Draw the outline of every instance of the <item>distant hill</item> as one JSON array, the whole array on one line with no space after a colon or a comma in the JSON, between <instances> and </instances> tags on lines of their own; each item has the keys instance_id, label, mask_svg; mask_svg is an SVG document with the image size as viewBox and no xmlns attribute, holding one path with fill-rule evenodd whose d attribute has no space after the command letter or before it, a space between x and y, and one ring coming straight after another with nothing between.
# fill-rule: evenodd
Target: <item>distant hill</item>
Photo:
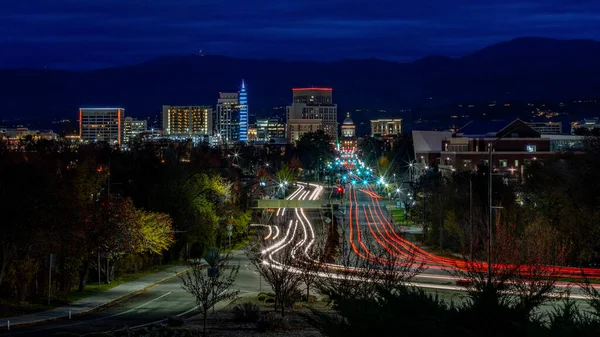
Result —
<instances>
[{"instance_id":1,"label":"distant hill","mask_svg":"<svg viewBox=\"0 0 600 337\"><path fill-rule=\"evenodd\" d=\"M260 115L269 114L271 107L288 104L291 99L291 87L330 86L334 88L334 101L340 106L340 113L354 108L374 108L387 109L389 114L404 108L440 106L460 102L484 102L493 100L566 99L599 95L600 85L600 42L588 40L559 40L536 38L521 38L488 47L470 55L454 59L441 56L432 56L410 63L399 63L374 59L327 62L285 62L274 60L254 60L215 56L186 56L162 57L138 65L81 72L21 69L15 70L0 70L0 118L24 117L45 118L75 116L79 106L123 106L130 116L149 116L160 112L162 104L198 104L215 105L219 91L237 91L242 78L246 80L251 112Z\"/></svg>"}]
</instances>

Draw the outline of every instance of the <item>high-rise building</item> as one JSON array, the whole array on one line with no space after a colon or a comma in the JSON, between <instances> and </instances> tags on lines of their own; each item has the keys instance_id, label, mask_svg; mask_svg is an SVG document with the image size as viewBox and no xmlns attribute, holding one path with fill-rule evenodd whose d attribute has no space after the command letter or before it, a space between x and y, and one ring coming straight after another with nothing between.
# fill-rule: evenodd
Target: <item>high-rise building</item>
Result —
<instances>
[{"instance_id":1,"label":"high-rise building","mask_svg":"<svg viewBox=\"0 0 600 337\"><path fill-rule=\"evenodd\" d=\"M320 120L320 127L319 129L330 135L333 140L337 139L338 130L337 117L337 104L332 104L332 88L293 88L293 101L292 105L287 107L286 111L288 127L288 138L292 141L298 140L296 138L301 136L303 132L312 132L307 130L312 129L315 120ZM311 120L311 122L301 120ZM311 124L310 128L306 127Z\"/></svg>"},{"instance_id":2,"label":"high-rise building","mask_svg":"<svg viewBox=\"0 0 600 337\"><path fill-rule=\"evenodd\" d=\"M239 106L240 104L239 113L239 141L244 142L248 142L248 102L246 89L244 80L242 80L241 90L239 96Z\"/></svg>"},{"instance_id":3,"label":"high-rise building","mask_svg":"<svg viewBox=\"0 0 600 337\"><path fill-rule=\"evenodd\" d=\"M239 140L240 130L240 93L235 92L231 93L220 92L219 95L216 112L214 118L214 132L218 134L223 144L230 144Z\"/></svg>"},{"instance_id":4,"label":"high-rise building","mask_svg":"<svg viewBox=\"0 0 600 337\"><path fill-rule=\"evenodd\" d=\"M286 130L285 125L280 119L276 118L271 118L267 119L257 119L256 123L257 131L257 139L260 141L268 141L272 139L278 139L285 138Z\"/></svg>"},{"instance_id":5,"label":"high-rise building","mask_svg":"<svg viewBox=\"0 0 600 337\"><path fill-rule=\"evenodd\" d=\"M147 132L147 120L138 120L131 117L125 117L124 119L123 142L126 144L138 135L142 133Z\"/></svg>"},{"instance_id":6,"label":"high-rise building","mask_svg":"<svg viewBox=\"0 0 600 337\"><path fill-rule=\"evenodd\" d=\"M288 139L292 142L298 141L304 134L318 131L319 130L323 130L322 125L322 121L319 119L292 119L288 120L287 127L287 135Z\"/></svg>"},{"instance_id":7,"label":"high-rise building","mask_svg":"<svg viewBox=\"0 0 600 337\"><path fill-rule=\"evenodd\" d=\"M120 108L79 108L79 123L80 139L85 142L107 142L112 145L119 144L120 146L122 139L122 121L124 117L124 109Z\"/></svg>"},{"instance_id":8,"label":"high-rise building","mask_svg":"<svg viewBox=\"0 0 600 337\"><path fill-rule=\"evenodd\" d=\"M213 111L212 107L206 106L177 106L163 105L163 135L169 137L202 137L211 135Z\"/></svg>"}]
</instances>

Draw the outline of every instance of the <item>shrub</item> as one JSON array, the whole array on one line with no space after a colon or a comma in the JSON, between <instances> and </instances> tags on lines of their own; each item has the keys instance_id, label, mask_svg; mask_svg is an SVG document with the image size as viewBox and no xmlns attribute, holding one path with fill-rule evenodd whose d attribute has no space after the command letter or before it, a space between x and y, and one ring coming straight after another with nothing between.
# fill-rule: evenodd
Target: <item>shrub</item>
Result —
<instances>
[{"instance_id":1,"label":"shrub","mask_svg":"<svg viewBox=\"0 0 600 337\"><path fill-rule=\"evenodd\" d=\"M322 302L328 302L326 303L330 302L330 298L326 296L324 297L323 297L319 300Z\"/></svg>"},{"instance_id":2,"label":"shrub","mask_svg":"<svg viewBox=\"0 0 600 337\"><path fill-rule=\"evenodd\" d=\"M287 317L282 317L274 312L268 312L263 314L262 314L256 323L256 327L257 331L262 332L276 330L284 330L289 328L289 321Z\"/></svg>"},{"instance_id":3,"label":"shrub","mask_svg":"<svg viewBox=\"0 0 600 337\"><path fill-rule=\"evenodd\" d=\"M167 319L167 325L170 327L180 327L184 325L185 325L185 321L183 318L174 316L172 316Z\"/></svg>"},{"instance_id":4,"label":"shrub","mask_svg":"<svg viewBox=\"0 0 600 337\"><path fill-rule=\"evenodd\" d=\"M306 294L302 296L302 301L305 302L307 302L312 303L317 302L317 297L313 295L309 295L307 300Z\"/></svg>"},{"instance_id":5,"label":"shrub","mask_svg":"<svg viewBox=\"0 0 600 337\"><path fill-rule=\"evenodd\" d=\"M267 297L269 298L265 299L264 303L275 303L275 299L272 297Z\"/></svg>"},{"instance_id":6,"label":"shrub","mask_svg":"<svg viewBox=\"0 0 600 337\"><path fill-rule=\"evenodd\" d=\"M296 288L297 289L294 289L292 293L286 298L285 302L286 306L292 307L290 306L292 306L297 302L301 301L303 298L303 293L300 289Z\"/></svg>"},{"instance_id":7,"label":"shrub","mask_svg":"<svg viewBox=\"0 0 600 337\"><path fill-rule=\"evenodd\" d=\"M254 323L258 321L260 312L260 308L256 304L250 303L246 303L237 305L233 308L234 320L241 322L252 322Z\"/></svg>"},{"instance_id":8,"label":"shrub","mask_svg":"<svg viewBox=\"0 0 600 337\"><path fill-rule=\"evenodd\" d=\"M257 296L257 300L261 302L266 302L264 301L270 297L267 295L268 294L262 293Z\"/></svg>"}]
</instances>

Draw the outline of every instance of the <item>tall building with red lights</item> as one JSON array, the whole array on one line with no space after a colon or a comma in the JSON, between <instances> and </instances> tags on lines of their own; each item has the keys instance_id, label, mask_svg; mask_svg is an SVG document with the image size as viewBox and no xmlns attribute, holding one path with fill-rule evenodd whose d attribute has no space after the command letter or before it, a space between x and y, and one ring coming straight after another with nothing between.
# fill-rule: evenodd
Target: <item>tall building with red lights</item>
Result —
<instances>
[{"instance_id":1,"label":"tall building with red lights","mask_svg":"<svg viewBox=\"0 0 600 337\"><path fill-rule=\"evenodd\" d=\"M296 141L305 133L321 130L330 135L333 140L336 140L338 135L337 114L337 104L333 104L332 95L332 88L314 87L309 88L293 88L293 101L292 105L287 107L286 111L287 121L287 138L292 141Z\"/></svg>"},{"instance_id":2,"label":"tall building with red lights","mask_svg":"<svg viewBox=\"0 0 600 337\"><path fill-rule=\"evenodd\" d=\"M106 142L112 145L120 145L123 137L123 129L124 109L120 108L79 108L79 125L80 137L83 142Z\"/></svg>"}]
</instances>

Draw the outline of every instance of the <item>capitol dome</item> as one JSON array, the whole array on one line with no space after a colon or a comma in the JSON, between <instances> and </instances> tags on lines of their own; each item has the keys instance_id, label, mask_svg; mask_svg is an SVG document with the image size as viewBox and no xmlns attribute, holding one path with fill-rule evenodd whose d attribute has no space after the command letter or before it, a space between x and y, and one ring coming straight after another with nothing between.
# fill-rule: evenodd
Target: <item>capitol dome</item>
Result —
<instances>
[{"instance_id":1,"label":"capitol dome","mask_svg":"<svg viewBox=\"0 0 600 337\"><path fill-rule=\"evenodd\" d=\"M354 125L354 123L352 119L350 117L350 113L348 112L346 117L343 122L343 125Z\"/></svg>"}]
</instances>

